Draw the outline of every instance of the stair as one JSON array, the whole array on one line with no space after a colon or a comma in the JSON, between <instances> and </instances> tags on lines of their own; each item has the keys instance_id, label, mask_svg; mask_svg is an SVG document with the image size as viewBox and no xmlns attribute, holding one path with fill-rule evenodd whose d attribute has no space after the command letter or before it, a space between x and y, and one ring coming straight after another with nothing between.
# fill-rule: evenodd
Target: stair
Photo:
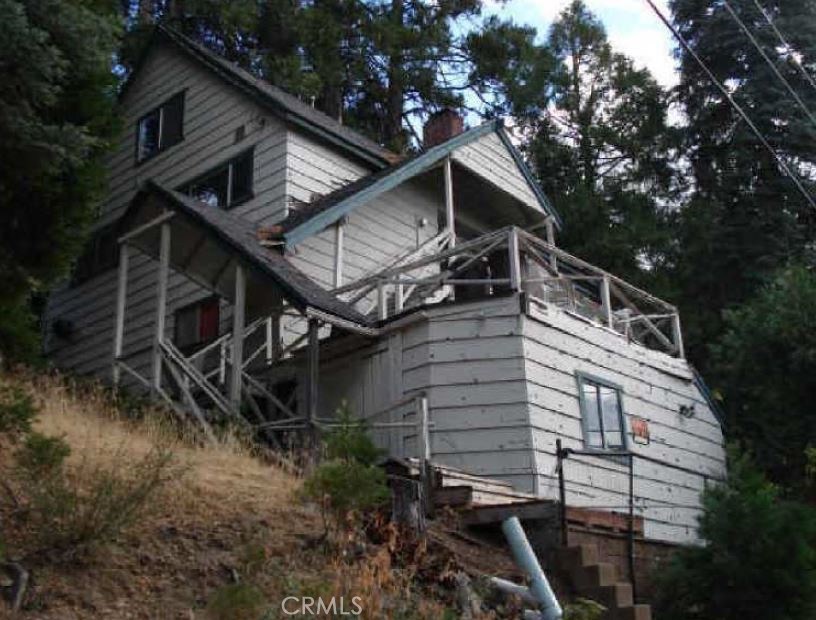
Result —
<instances>
[{"instance_id":1,"label":"stair","mask_svg":"<svg viewBox=\"0 0 816 620\"><path fill-rule=\"evenodd\" d=\"M616 568L613 564L600 561L598 547L590 543L557 549L556 554L558 566L566 573L577 596L595 601L606 607L602 620L651 620L651 609L650 605L634 604L633 591L631 583L619 580Z\"/></svg>"}]
</instances>

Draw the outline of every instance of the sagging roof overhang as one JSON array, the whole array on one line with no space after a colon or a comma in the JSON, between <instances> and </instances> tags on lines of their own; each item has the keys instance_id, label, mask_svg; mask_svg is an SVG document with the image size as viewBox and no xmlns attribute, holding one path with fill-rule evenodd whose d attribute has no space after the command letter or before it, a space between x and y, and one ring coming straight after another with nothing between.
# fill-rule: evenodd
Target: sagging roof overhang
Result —
<instances>
[{"instance_id":1,"label":"sagging roof overhang","mask_svg":"<svg viewBox=\"0 0 816 620\"><path fill-rule=\"evenodd\" d=\"M351 183L321 198L292 214L282 222L283 236L287 247L292 247L344 217L352 210L434 167L456 150L492 132L496 133L510 153L516 165L535 195L543 213L552 218L557 228L562 228L562 220L543 192L504 129L502 121L497 119L468 130L413 157Z\"/></svg>"},{"instance_id":2,"label":"sagging roof overhang","mask_svg":"<svg viewBox=\"0 0 816 620\"><path fill-rule=\"evenodd\" d=\"M123 236L167 213L174 214L167 221L172 225L170 267L230 301L234 295L234 269L228 268L238 262L247 270L247 313L249 317L269 314L285 301L305 314L313 312L337 318L354 326L367 327L367 319L347 304L316 284L277 251L260 244L257 227L248 221L164 187L154 181L148 181L138 193L119 222L119 235ZM158 227L154 226L127 241L152 257L158 257L160 238Z\"/></svg>"},{"instance_id":3,"label":"sagging roof overhang","mask_svg":"<svg viewBox=\"0 0 816 620\"><path fill-rule=\"evenodd\" d=\"M336 146L378 168L386 167L401 160L401 156L383 147L325 114L304 103L295 97L244 70L173 29L163 25L158 25L135 66L120 90L120 99L126 95L153 47L161 41L167 42L230 85L236 88L286 122L296 126L315 136Z\"/></svg>"}]
</instances>

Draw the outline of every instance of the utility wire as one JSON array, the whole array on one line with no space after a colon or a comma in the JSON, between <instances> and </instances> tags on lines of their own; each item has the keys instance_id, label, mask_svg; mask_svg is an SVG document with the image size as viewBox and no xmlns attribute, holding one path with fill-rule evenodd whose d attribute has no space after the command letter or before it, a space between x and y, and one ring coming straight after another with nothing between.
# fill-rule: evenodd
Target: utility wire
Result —
<instances>
[{"instance_id":1,"label":"utility wire","mask_svg":"<svg viewBox=\"0 0 816 620\"><path fill-rule=\"evenodd\" d=\"M816 211L816 202L797 176L767 140L740 105L736 102L727 89L718 79L675 27L671 23L658 7L654 4L653 0L646 0L647 3L682 46L694 59L707 76L751 129L762 144L773 156L782 172L789 177L811 207Z\"/></svg>"},{"instance_id":2,"label":"utility wire","mask_svg":"<svg viewBox=\"0 0 816 620\"><path fill-rule=\"evenodd\" d=\"M731 4L728 0L723 0L724 6L731 16L737 23L774 73L784 85L793 98L806 114L812 123L816 126L816 118L789 82L779 70L774 62L761 47L758 41L741 18L738 15Z\"/></svg>"},{"instance_id":3,"label":"utility wire","mask_svg":"<svg viewBox=\"0 0 816 620\"><path fill-rule=\"evenodd\" d=\"M816 81L796 56L794 49L779 30L769 14L760 4L758 0L753 0L754 4L763 16L781 43L788 53L793 63L799 70L808 83L816 90Z\"/></svg>"}]
</instances>

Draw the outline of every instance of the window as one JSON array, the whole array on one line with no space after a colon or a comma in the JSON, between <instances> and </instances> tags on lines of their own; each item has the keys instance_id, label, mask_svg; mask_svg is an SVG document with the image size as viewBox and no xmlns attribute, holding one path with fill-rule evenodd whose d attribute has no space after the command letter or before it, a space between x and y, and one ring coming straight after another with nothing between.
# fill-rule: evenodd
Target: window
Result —
<instances>
[{"instance_id":1,"label":"window","mask_svg":"<svg viewBox=\"0 0 816 620\"><path fill-rule=\"evenodd\" d=\"M152 157L158 153L180 142L183 138L184 91L182 91L157 108L144 115L137 123L137 162L142 162Z\"/></svg>"},{"instance_id":2,"label":"window","mask_svg":"<svg viewBox=\"0 0 816 620\"><path fill-rule=\"evenodd\" d=\"M616 450L621 450L625 448L622 405L620 389L615 386L584 375L578 375L578 381L585 445L589 448Z\"/></svg>"},{"instance_id":3,"label":"window","mask_svg":"<svg viewBox=\"0 0 816 620\"><path fill-rule=\"evenodd\" d=\"M220 316L220 306L218 297L211 297L178 309L175 314L174 331L174 343L182 350L211 341L217 338L219 334Z\"/></svg>"},{"instance_id":4,"label":"window","mask_svg":"<svg viewBox=\"0 0 816 620\"><path fill-rule=\"evenodd\" d=\"M189 195L211 206L228 209L252 197L253 171L253 151L249 150L239 155L192 182L180 188L181 192Z\"/></svg>"},{"instance_id":5,"label":"window","mask_svg":"<svg viewBox=\"0 0 816 620\"><path fill-rule=\"evenodd\" d=\"M87 242L75 264L71 280L72 284L77 285L103 272L113 268L118 262L118 246L115 225L109 225L95 232Z\"/></svg>"}]
</instances>

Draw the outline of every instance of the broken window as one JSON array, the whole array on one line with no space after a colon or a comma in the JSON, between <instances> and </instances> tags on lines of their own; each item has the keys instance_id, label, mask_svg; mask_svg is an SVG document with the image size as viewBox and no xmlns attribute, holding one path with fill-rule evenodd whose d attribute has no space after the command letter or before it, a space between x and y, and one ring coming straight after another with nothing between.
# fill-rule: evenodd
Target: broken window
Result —
<instances>
[{"instance_id":1,"label":"broken window","mask_svg":"<svg viewBox=\"0 0 816 620\"><path fill-rule=\"evenodd\" d=\"M158 153L180 142L183 138L184 91L174 96L163 104L141 117L137 124L137 162L142 162L152 157Z\"/></svg>"},{"instance_id":2,"label":"broken window","mask_svg":"<svg viewBox=\"0 0 816 620\"><path fill-rule=\"evenodd\" d=\"M579 397L581 408L585 445L590 448L617 450L625 449L623 418L620 389L616 386L579 374L578 379L580 393Z\"/></svg>"},{"instance_id":3,"label":"broken window","mask_svg":"<svg viewBox=\"0 0 816 620\"><path fill-rule=\"evenodd\" d=\"M208 172L192 182L180 188L181 192L189 195L211 206L229 209L253 197L252 187L253 181L253 151L250 149Z\"/></svg>"},{"instance_id":4,"label":"broken window","mask_svg":"<svg viewBox=\"0 0 816 620\"><path fill-rule=\"evenodd\" d=\"M178 349L185 350L214 340L219 336L220 316L220 306L218 297L210 297L178 309L175 314L174 341Z\"/></svg>"}]
</instances>

